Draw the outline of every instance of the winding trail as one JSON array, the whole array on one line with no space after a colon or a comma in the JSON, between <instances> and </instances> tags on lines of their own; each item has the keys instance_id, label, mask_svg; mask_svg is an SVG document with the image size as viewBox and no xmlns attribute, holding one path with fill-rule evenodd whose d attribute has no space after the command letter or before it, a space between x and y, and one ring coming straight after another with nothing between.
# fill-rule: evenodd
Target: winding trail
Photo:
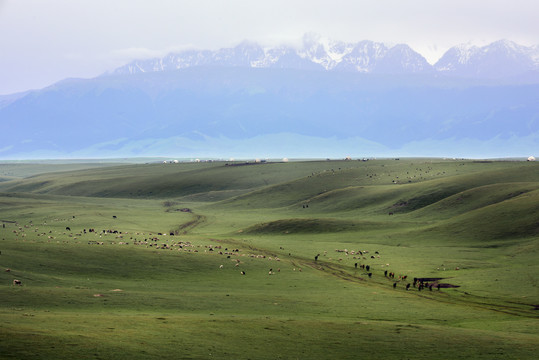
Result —
<instances>
[{"instance_id":1,"label":"winding trail","mask_svg":"<svg viewBox=\"0 0 539 360\"><path fill-rule=\"evenodd\" d=\"M201 224L207 221L207 217L203 215L199 215L192 212L190 213L193 215L193 219L185 223L181 224L178 228L173 231L175 235L185 235Z\"/></svg>"}]
</instances>

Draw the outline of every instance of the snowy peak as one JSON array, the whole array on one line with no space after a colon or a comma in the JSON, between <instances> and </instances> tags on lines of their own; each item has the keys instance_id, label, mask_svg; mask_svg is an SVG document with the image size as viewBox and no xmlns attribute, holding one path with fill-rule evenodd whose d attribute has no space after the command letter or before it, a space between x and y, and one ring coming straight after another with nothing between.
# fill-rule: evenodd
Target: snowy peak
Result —
<instances>
[{"instance_id":1,"label":"snowy peak","mask_svg":"<svg viewBox=\"0 0 539 360\"><path fill-rule=\"evenodd\" d=\"M486 46L480 47L464 44L456 46L448 50L433 67L438 71L445 73L464 77L487 78L501 78L514 76L538 70L539 65L536 47L528 47L520 45L508 40L500 40Z\"/></svg>"},{"instance_id":2,"label":"snowy peak","mask_svg":"<svg viewBox=\"0 0 539 360\"><path fill-rule=\"evenodd\" d=\"M324 38L316 34L306 34L303 39L303 49L299 50L298 54L303 58L320 65L327 70L333 70L353 49L355 45L343 42L331 40L327 38Z\"/></svg>"},{"instance_id":3,"label":"snowy peak","mask_svg":"<svg viewBox=\"0 0 539 360\"><path fill-rule=\"evenodd\" d=\"M361 41L353 46L348 53L342 59L337 68L338 70L347 71L354 71L366 73L374 72L377 64L387 54L389 49L383 44L370 41Z\"/></svg>"},{"instance_id":4,"label":"snowy peak","mask_svg":"<svg viewBox=\"0 0 539 360\"><path fill-rule=\"evenodd\" d=\"M471 59L475 59L477 55L481 51L479 47L469 44L461 44L456 46L449 49L435 65L436 69L443 71L448 71L455 70L459 64L461 65L469 63Z\"/></svg>"},{"instance_id":5,"label":"snowy peak","mask_svg":"<svg viewBox=\"0 0 539 360\"><path fill-rule=\"evenodd\" d=\"M425 58L411 49L408 45L400 44L389 49L385 55L380 61L377 68L377 72L386 73L421 73L431 71L432 69L431 65L427 62Z\"/></svg>"},{"instance_id":6,"label":"snowy peak","mask_svg":"<svg viewBox=\"0 0 539 360\"><path fill-rule=\"evenodd\" d=\"M222 64L223 66L242 67L252 67L254 62L255 62L264 56L264 51L258 44L245 41L233 48L226 48L218 50L211 55L208 64Z\"/></svg>"}]
</instances>

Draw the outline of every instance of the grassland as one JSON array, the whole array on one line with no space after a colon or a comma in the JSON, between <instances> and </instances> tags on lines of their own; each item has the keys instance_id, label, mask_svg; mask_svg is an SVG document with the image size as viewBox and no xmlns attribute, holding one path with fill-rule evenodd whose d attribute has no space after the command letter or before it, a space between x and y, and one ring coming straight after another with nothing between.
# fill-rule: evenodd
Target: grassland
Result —
<instances>
[{"instance_id":1,"label":"grassland","mask_svg":"<svg viewBox=\"0 0 539 360\"><path fill-rule=\"evenodd\" d=\"M45 165L1 168L5 181L0 182L0 359L359 359L535 359L539 341L539 256L539 164L530 162L403 159L359 161L316 161L252 164L219 162L61 167L48 171ZM413 287L413 278L437 278L432 290ZM13 285L13 279L21 280L22 286Z\"/></svg>"}]
</instances>

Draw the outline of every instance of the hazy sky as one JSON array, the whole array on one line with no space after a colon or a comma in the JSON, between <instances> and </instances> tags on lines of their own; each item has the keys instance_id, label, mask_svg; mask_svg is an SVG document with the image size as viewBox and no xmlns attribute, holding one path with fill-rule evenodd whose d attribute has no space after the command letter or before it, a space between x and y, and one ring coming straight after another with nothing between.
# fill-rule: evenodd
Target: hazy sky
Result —
<instances>
[{"instance_id":1,"label":"hazy sky","mask_svg":"<svg viewBox=\"0 0 539 360\"><path fill-rule=\"evenodd\" d=\"M128 0L0 0L0 94L7 94L34 88L41 88L68 77L93 77L122 65L134 59L158 56L187 47L214 49L234 46L242 40L255 40L266 46L282 42L298 43L305 33L312 32L337 40L353 42L369 40L393 43L406 43L434 63L449 47L462 43L482 45L501 39L508 39L524 45L539 45L539 1L535 0L312 0L156 0L152 1Z\"/></svg>"}]
</instances>

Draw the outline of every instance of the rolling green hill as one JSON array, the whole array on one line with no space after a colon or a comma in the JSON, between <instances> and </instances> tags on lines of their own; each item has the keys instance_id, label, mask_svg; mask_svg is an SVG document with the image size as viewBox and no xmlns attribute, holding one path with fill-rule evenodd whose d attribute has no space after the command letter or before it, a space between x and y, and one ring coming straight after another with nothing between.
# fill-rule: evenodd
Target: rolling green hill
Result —
<instances>
[{"instance_id":1,"label":"rolling green hill","mask_svg":"<svg viewBox=\"0 0 539 360\"><path fill-rule=\"evenodd\" d=\"M422 159L354 161L313 161L278 163L222 163L138 164L47 172L43 164L0 183L0 359L140 358L345 359L361 356L374 359L462 359L534 359L539 338L539 282L539 167L537 163ZM414 278L424 279L427 285L420 290Z\"/></svg>"}]
</instances>

